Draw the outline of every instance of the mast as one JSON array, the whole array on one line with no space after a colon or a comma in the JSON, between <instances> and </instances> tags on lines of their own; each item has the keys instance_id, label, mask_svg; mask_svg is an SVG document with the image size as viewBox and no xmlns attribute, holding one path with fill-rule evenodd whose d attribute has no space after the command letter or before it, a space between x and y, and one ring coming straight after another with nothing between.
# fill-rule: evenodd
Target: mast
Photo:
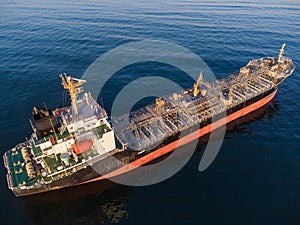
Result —
<instances>
[{"instance_id":1,"label":"mast","mask_svg":"<svg viewBox=\"0 0 300 225\"><path fill-rule=\"evenodd\" d=\"M67 76L64 72L64 75L61 74L59 75L62 80L62 84L64 88L64 89L68 91L71 99L73 109L74 109L75 114L78 114L77 99L77 95L83 91L83 89L78 87L82 85L87 81L84 80L76 79L70 76Z\"/></svg>"},{"instance_id":2,"label":"mast","mask_svg":"<svg viewBox=\"0 0 300 225\"><path fill-rule=\"evenodd\" d=\"M278 60L276 61L281 62L281 58L284 52L284 49L286 44L284 42L280 50L280 52L278 56Z\"/></svg>"}]
</instances>

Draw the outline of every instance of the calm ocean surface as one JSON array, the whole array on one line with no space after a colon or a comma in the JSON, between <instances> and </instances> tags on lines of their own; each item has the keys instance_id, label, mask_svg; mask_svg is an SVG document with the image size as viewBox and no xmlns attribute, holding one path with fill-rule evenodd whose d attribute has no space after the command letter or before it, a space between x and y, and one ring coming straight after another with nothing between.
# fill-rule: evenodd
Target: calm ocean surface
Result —
<instances>
[{"instance_id":1,"label":"calm ocean surface","mask_svg":"<svg viewBox=\"0 0 300 225\"><path fill-rule=\"evenodd\" d=\"M117 0L31 1L12 1L0 0L0 126L2 134L0 138L0 148L1 154L30 135L31 129L28 122L33 105L42 106L44 101L52 108L62 105L62 91L58 74L65 71L79 78L91 63L105 52L123 44L138 40L153 39L168 41L184 46L200 56L210 67L218 78L224 77L237 70L251 59L264 56L276 56L283 42L287 44L286 55L295 61L296 66L300 67L300 5L298 0L277 1L255 0L247 1L233 0L149 1ZM247 121L236 125L232 131L227 133L221 151L211 166L205 171L201 173L197 170L201 155L197 153L180 172L165 182L147 187L133 187L115 186L101 193L102 185L96 184L81 190L72 190L54 195L32 199L15 198L7 187L4 166L0 165L0 224L22 225L33 224L103 224L116 223L132 225L155 224L169 225L186 224L300 224L300 84L299 69L292 75L280 88L274 101ZM147 72L157 75L169 69L164 66L146 64L142 66L130 67L125 74L129 79L135 79L135 75ZM111 88L103 97L104 105L110 105L111 96L118 88ZM185 83L187 87L193 84Z\"/></svg>"}]
</instances>

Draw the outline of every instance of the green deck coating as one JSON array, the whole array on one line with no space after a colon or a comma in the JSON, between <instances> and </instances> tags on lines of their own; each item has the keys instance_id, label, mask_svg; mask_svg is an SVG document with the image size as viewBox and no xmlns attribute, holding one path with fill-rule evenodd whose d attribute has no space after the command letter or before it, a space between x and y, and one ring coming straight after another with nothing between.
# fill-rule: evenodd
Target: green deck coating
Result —
<instances>
[{"instance_id":1,"label":"green deck coating","mask_svg":"<svg viewBox=\"0 0 300 225\"><path fill-rule=\"evenodd\" d=\"M102 125L97 127L92 130L97 133L100 137L100 139L103 135L105 133L111 130L110 129L106 124L104 124Z\"/></svg>"},{"instance_id":2,"label":"green deck coating","mask_svg":"<svg viewBox=\"0 0 300 225\"><path fill-rule=\"evenodd\" d=\"M59 172L57 168L61 166L68 170L63 174L72 172L72 168L68 169L68 168L78 164L82 163L84 159L87 160L91 157L96 157L99 153L95 150L91 148L78 156L78 160L76 163L74 158L70 156L70 165L66 167L61 160L61 154L47 156L43 155L43 151L36 145L43 143L52 139L57 140L68 138L70 138L70 133L66 130L62 135L58 132L45 137L35 141L30 144L34 155L34 157L38 157L43 160L46 165L50 170L48 175L44 177L40 174L37 177L30 179L27 174L26 167L21 151L21 147L18 147L14 154L11 150L8 154L8 164L11 171L11 178L13 187L27 186L33 185L41 180L48 181L61 177L63 173L56 173ZM101 138L104 133L111 131L111 129L105 124L104 124L93 129L94 133ZM119 146L122 144L115 138L117 146ZM21 168L23 172L19 172Z\"/></svg>"}]
</instances>

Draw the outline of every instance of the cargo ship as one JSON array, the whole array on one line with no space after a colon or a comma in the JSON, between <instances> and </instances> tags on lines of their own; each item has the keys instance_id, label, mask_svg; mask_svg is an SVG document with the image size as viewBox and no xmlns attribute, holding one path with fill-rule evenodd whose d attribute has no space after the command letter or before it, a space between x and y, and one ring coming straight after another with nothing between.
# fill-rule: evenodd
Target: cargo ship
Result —
<instances>
[{"instance_id":1,"label":"cargo ship","mask_svg":"<svg viewBox=\"0 0 300 225\"><path fill-rule=\"evenodd\" d=\"M126 115L115 118L110 118L104 108L94 99L90 93L84 91L82 87L86 81L64 74L60 74L63 86L70 96L71 106L51 110L46 107L41 108L33 107L31 124L33 131L31 138L17 145L3 155L4 164L7 170L7 180L8 186L16 196L25 196L103 180L124 174L129 173L131 169L148 164L172 152L180 145L185 145L202 137L223 126L264 106L272 100L276 94L279 85L295 71L295 65L291 59L283 56L285 44L283 44L278 57L266 57L252 60L238 71L225 78L210 83L204 82L202 72L192 87L180 93L174 93L170 96L157 98L154 102ZM129 123L122 125L122 121L129 117ZM102 175L96 172L100 170Z\"/></svg>"}]
</instances>

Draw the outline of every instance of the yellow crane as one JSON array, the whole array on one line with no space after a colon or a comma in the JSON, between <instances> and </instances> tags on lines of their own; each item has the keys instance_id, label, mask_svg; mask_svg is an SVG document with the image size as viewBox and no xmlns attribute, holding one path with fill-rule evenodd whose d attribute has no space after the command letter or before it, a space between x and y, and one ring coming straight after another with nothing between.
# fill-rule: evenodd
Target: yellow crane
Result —
<instances>
[{"instance_id":1,"label":"yellow crane","mask_svg":"<svg viewBox=\"0 0 300 225\"><path fill-rule=\"evenodd\" d=\"M82 85L87 81L83 80L74 78L72 76L68 76L64 73L59 75L62 81L62 84L65 90L66 89L68 91L71 99L72 104L75 114L78 114L77 99L77 95L83 91L83 89L78 87Z\"/></svg>"},{"instance_id":2,"label":"yellow crane","mask_svg":"<svg viewBox=\"0 0 300 225\"><path fill-rule=\"evenodd\" d=\"M203 75L202 71L201 71L198 78L196 83L194 83L193 90L193 97L197 97L198 96L200 92L199 87L199 85L202 85L203 81Z\"/></svg>"}]
</instances>

